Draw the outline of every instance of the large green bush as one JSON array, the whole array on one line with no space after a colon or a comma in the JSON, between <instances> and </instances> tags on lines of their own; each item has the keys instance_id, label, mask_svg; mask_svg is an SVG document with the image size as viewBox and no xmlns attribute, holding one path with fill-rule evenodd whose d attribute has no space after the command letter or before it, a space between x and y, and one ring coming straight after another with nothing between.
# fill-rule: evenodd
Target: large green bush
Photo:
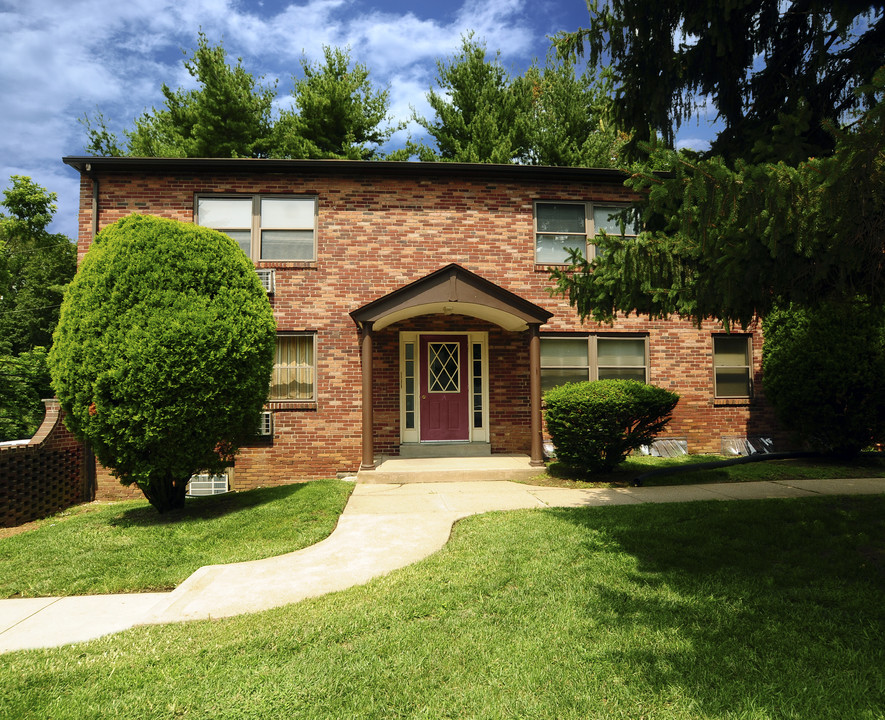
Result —
<instances>
[{"instance_id":1,"label":"large green bush","mask_svg":"<svg viewBox=\"0 0 885 720\"><path fill-rule=\"evenodd\" d=\"M221 233L189 224L133 214L104 229L95 240L65 296L50 358L53 387L67 415L68 426L78 437L90 443L100 461L126 484L136 484L159 511L182 506L189 477L197 470L219 470L231 463L240 445L255 434L260 410L267 396L273 360L275 325L270 304L251 263L234 241Z\"/></svg>"},{"instance_id":2,"label":"large green bush","mask_svg":"<svg viewBox=\"0 0 885 720\"><path fill-rule=\"evenodd\" d=\"M605 472L612 469L625 458L628 453L641 445L650 444L656 435L661 432L669 421L680 396L665 389L631 380L601 380L593 382L569 383L551 389L544 395L547 427L556 450L557 458L570 466L592 472Z\"/></svg>"},{"instance_id":3,"label":"large green bush","mask_svg":"<svg viewBox=\"0 0 885 720\"><path fill-rule=\"evenodd\" d=\"M827 305L812 309L790 307L773 310L764 320L763 383L765 393L785 428L796 433L811 449L845 457L854 455L867 445L885 440L885 314L881 308L873 308L859 300L852 303Z\"/></svg>"}]
</instances>

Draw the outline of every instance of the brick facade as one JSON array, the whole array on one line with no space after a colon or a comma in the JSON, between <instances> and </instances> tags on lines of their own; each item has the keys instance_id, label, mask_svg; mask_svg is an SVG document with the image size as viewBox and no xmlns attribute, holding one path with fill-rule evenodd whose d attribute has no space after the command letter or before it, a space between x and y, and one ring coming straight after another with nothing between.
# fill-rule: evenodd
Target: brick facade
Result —
<instances>
[{"instance_id":1,"label":"brick facade","mask_svg":"<svg viewBox=\"0 0 885 720\"><path fill-rule=\"evenodd\" d=\"M251 193L307 195L318 197L317 257L314 262L258 262L258 267L276 269L276 291L271 297L279 331L317 333L317 400L312 403L280 402L268 405L274 412L274 437L244 449L234 468L234 487L242 488L329 476L359 469L362 424L360 333L349 313L452 262L555 314L540 333L641 333L648 336L650 381L681 394L668 435L686 438L691 452L720 452L722 437L773 435L774 419L760 392L761 336L753 331L754 397L750 400L713 400L712 336L722 328L710 322L699 328L681 320L657 321L633 317L618 320L613 327L581 324L565 299L548 295L549 274L534 262L534 201L589 201L615 203L632 199L615 174L588 170L408 163L360 163L344 161L211 161L66 158L66 162L82 171L79 256L87 251L94 232L135 211L193 222L197 195ZM416 316L378 331L373 348L374 437L376 453L397 454L400 441L400 377L398 336L401 331L476 331L488 333L488 408L491 452L527 452L530 439L528 401L528 333L509 332L492 323L457 314Z\"/></svg>"}]
</instances>

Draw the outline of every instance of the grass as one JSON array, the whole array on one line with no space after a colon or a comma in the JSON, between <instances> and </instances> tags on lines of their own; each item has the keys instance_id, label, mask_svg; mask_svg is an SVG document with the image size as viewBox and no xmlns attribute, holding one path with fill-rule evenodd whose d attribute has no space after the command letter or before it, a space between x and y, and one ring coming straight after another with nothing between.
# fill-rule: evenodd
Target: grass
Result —
<instances>
[{"instance_id":1,"label":"grass","mask_svg":"<svg viewBox=\"0 0 885 720\"><path fill-rule=\"evenodd\" d=\"M885 717L885 495L523 511L475 516L456 525L451 543L425 561L347 591L271 611L219 621L146 627L74 647L4 654L0 669L0 717L33 718L490 718L803 719L880 719Z\"/></svg>"},{"instance_id":2,"label":"grass","mask_svg":"<svg viewBox=\"0 0 885 720\"><path fill-rule=\"evenodd\" d=\"M185 509L160 515L144 499L111 504L78 506L35 524L35 529L0 540L0 597L25 597L171 590L202 565L243 561L283 554L316 543L331 533L354 485L338 481L321 481L187 500Z\"/></svg>"},{"instance_id":3,"label":"grass","mask_svg":"<svg viewBox=\"0 0 885 720\"><path fill-rule=\"evenodd\" d=\"M642 483L647 486L660 485L674 485L725 482L767 481L830 478L885 477L885 453L864 453L853 461L842 461L824 458L813 458L773 460L714 469L696 470L651 478ZM532 479L531 484L575 488L602 487L621 487L631 485L634 478L649 471L667 467L677 468L681 466L730 459L719 455L688 455L671 458L650 457L637 455L629 457L612 472L588 475L579 473L561 463L553 462L548 466L547 475Z\"/></svg>"}]
</instances>

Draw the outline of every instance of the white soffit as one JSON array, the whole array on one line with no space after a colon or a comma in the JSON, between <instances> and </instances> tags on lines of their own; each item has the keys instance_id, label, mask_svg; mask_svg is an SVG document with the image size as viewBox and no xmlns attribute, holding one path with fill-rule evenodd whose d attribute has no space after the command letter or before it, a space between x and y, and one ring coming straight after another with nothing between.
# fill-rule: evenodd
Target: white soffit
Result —
<instances>
[{"instance_id":1,"label":"white soffit","mask_svg":"<svg viewBox=\"0 0 885 720\"><path fill-rule=\"evenodd\" d=\"M469 316L494 323L508 331L516 332L527 330L528 324L521 318L502 310L478 304L453 301L423 304L395 311L381 318L374 323L374 329L379 330L397 322L421 315L440 314L447 315L456 314Z\"/></svg>"}]
</instances>

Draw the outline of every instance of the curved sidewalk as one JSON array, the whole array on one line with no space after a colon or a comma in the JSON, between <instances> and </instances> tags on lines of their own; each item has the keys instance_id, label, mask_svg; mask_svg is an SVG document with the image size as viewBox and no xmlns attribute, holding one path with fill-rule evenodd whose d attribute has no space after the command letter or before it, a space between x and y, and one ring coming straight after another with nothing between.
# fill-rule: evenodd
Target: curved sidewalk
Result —
<instances>
[{"instance_id":1,"label":"curved sidewalk","mask_svg":"<svg viewBox=\"0 0 885 720\"><path fill-rule=\"evenodd\" d=\"M61 645L91 639L139 625L224 617L273 608L357 585L420 560L445 545L454 522L470 515L491 511L530 508L569 507L812 496L817 495L885 493L885 478L840 480L807 480L609 489L561 489L498 481L357 485L333 533L324 541L299 551L262 560L200 568L172 592L136 594L0 600L0 652Z\"/></svg>"}]
</instances>

